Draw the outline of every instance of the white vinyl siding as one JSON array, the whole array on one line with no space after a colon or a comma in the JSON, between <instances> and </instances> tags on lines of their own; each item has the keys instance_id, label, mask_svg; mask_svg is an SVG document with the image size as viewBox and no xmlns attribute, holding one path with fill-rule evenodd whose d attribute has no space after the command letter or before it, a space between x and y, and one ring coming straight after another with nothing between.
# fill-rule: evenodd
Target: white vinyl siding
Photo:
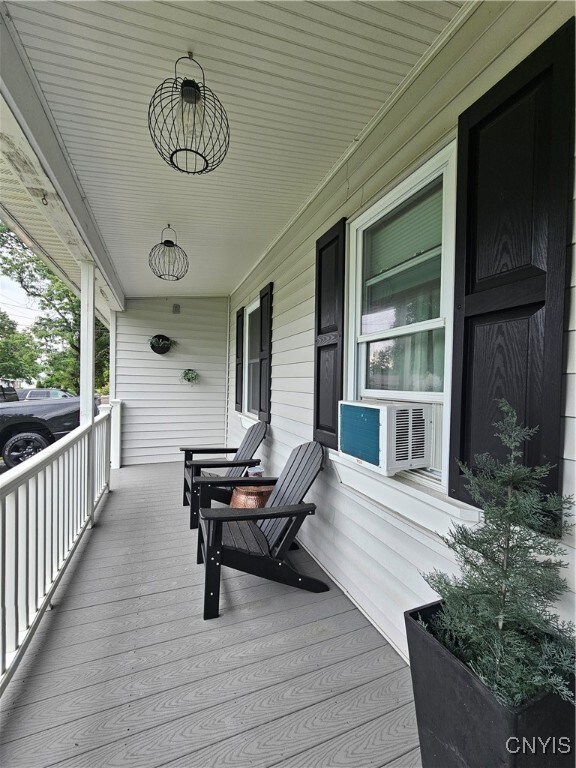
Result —
<instances>
[{"instance_id":1,"label":"white vinyl siding","mask_svg":"<svg viewBox=\"0 0 576 768\"><path fill-rule=\"evenodd\" d=\"M116 397L122 401L122 440L121 457L122 465L176 461L181 461L180 445L197 445L220 446L224 444L226 391L227 298L196 298L158 299L129 299L126 312L117 314L116 371ZM178 342L177 346L162 356L150 350L148 340L155 333L161 333ZM195 385L180 382L180 374L187 367L198 371L200 378ZM173 303L180 304L180 314L172 314Z\"/></svg>"},{"instance_id":2,"label":"white vinyl siding","mask_svg":"<svg viewBox=\"0 0 576 768\"><path fill-rule=\"evenodd\" d=\"M292 447L312 439L313 421L314 289L315 241L342 216L352 220L364 212L455 138L458 116L557 29L573 12L569 3L478 3L464 24L414 77L407 89L400 90L367 135L360 141L345 163L338 167L231 296L230 337L234 339L236 310L256 299L262 286L274 280L271 423L267 439L258 453L268 474L280 471ZM403 612L435 598L420 574L436 568L449 570L453 567L451 554L440 538L458 516L456 505L452 515L439 493L421 488L416 490L404 480L379 481L372 494L378 501L339 482L335 463L330 459L307 498L318 505L316 515L307 519L299 539L397 648L406 656ZM574 412L565 419L564 491L574 491ZM574 317L575 283L572 275L570 331L566 391L573 391L575 322ZM227 440L237 444L245 429L230 403ZM573 615L573 593L559 606L564 615ZM230 357L230 393L234 392L234 359ZM566 573L574 590L574 568ZM568 558L574 562L573 545Z\"/></svg>"}]
</instances>

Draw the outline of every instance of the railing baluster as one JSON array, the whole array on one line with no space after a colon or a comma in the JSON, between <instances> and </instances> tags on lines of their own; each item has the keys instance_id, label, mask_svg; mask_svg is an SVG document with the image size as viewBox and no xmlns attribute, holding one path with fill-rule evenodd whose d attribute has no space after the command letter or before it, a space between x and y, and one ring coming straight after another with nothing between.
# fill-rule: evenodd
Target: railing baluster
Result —
<instances>
[{"instance_id":1,"label":"railing baluster","mask_svg":"<svg viewBox=\"0 0 576 768\"><path fill-rule=\"evenodd\" d=\"M26 541L26 628L28 627L36 609L35 600L36 564L37 563L36 550L36 530L35 507L35 497L34 478L29 478L23 487L26 500L25 505L27 534Z\"/></svg>"},{"instance_id":2,"label":"railing baluster","mask_svg":"<svg viewBox=\"0 0 576 768\"><path fill-rule=\"evenodd\" d=\"M86 465L87 459L86 442L86 438L84 437L81 443L82 460L81 463L80 487L81 491L80 512L80 518L83 525L85 521L86 499Z\"/></svg>"},{"instance_id":3,"label":"railing baluster","mask_svg":"<svg viewBox=\"0 0 576 768\"><path fill-rule=\"evenodd\" d=\"M109 489L110 485L111 452L111 419L109 418L104 422L104 438L103 436L104 444L104 486Z\"/></svg>"},{"instance_id":4,"label":"railing baluster","mask_svg":"<svg viewBox=\"0 0 576 768\"><path fill-rule=\"evenodd\" d=\"M18 594L19 586L19 521L18 498L18 489L8 499L7 514L8 532L9 536L8 541L8 555L12 555L11 561L12 582L12 587L10 595L11 601L9 617L9 628L7 649L8 653L15 651L18 646L19 608Z\"/></svg>"},{"instance_id":5,"label":"railing baluster","mask_svg":"<svg viewBox=\"0 0 576 768\"><path fill-rule=\"evenodd\" d=\"M53 496L52 471L51 465L46 465L45 470L46 479L45 485L46 521L46 536L47 540L46 557L46 565L45 586L47 587L52 582L53 574L53 540L54 532L53 513L52 500Z\"/></svg>"},{"instance_id":6,"label":"railing baluster","mask_svg":"<svg viewBox=\"0 0 576 768\"><path fill-rule=\"evenodd\" d=\"M33 614L35 614L39 606L38 583L39 561L39 518L38 495L38 486L39 478L36 476L29 479L29 492L32 499L32 510L31 519L33 527L33 545L31 554L33 566L30 577L30 603L33 607Z\"/></svg>"},{"instance_id":7,"label":"railing baluster","mask_svg":"<svg viewBox=\"0 0 576 768\"><path fill-rule=\"evenodd\" d=\"M58 514L59 528L58 551L58 555L57 570L59 570L64 559L65 551L64 547L65 537L65 522L63 498L64 494L63 461L63 456L58 456L57 465L58 491Z\"/></svg>"},{"instance_id":8,"label":"railing baluster","mask_svg":"<svg viewBox=\"0 0 576 768\"><path fill-rule=\"evenodd\" d=\"M69 532L68 529L68 515L69 501L67 493L67 475L68 459L69 453L67 452L61 456L62 465L61 470L61 476L62 480L61 491L62 504L63 526L62 549L62 561L64 561L69 550L68 541Z\"/></svg>"},{"instance_id":9,"label":"railing baluster","mask_svg":"<svg viewBox=\"0 0 576 768\"><path fill-rule=\"evenodd\" d=\"M82 442L80 442L75 445L76 453L76 492L75 496L76 510L76 526L79 531L81 525L81 505L82 501L81 488L81 474L82 450Z\"/></svg>"},{"instance_id":10,"label":"railing baluster","mask_svg":"<svg viewBox=\"0 0 576 768\"><path fill-rule=\"evenodd\" d=\"M100 450L102 443L101 425L98 425L97 436L97 447L95 450L96 455L98 459L98 467L95 498L99 498L102 489L102 456Z\"/></svg>"},{"instance_id":11,"label":"railing baluster","mask_svg":"<svg viewBox=\"0 0 576 768\"><path fill-rule=\"evenodd\" d=\"M62 526L62 552L61 561L64 560L68 551L68 528L67 509L68 505L67 492L67 461L68 453L61 456L60 461L61 462L60 469L61 484L60 491L61 504Z\"/></svg>"},{"instance_id":12,"label":"railing baluster","mask_svg":"<svg viewBox=\"0 0 576 768\"><path fill-rule=\"evenodd\" d=\"M29 585L30 557L29 546L30 534L28 500L28 484L24 483L18 490L18 583L18 634L25 631L29 625Z\"/></svg>"},{"instance_id":13,"label":"railing baluster","mask_svg":"<svg viewBox=\"0 0 576 768\"><path fill-rule=\"evenodd\" d=\"M87 478L88 466L87 468L88 457L86 437L82 441L83 460L82 463L82 504L81 508L82 512L82 522L86 521L87 499L86 495L87 493Z\"/></svg>"},{"instance_id":14,"label":"railing baluster","mask_svg":"<svg viewBox=\"0 0 576 768\"><path fill-rule=\"evenodd\" d=\"M39 553L39 559L37 575L37 608L39 608L46 590L46 556L47 548L46 544L47 540L46 519L46 470L42 469L37 476L37 499L38 521Z\"/></svg>"},{"instance_id":15,"label":"railing baluster","mask_svg":"<svg viewBox=\"0 0 576 768\"><path fill-rule=\"evenodd\" d=\"M98 450L100 442L100 436L99 429L95 429L94 436L95 443L94 446L94 454L95 458L94 467L94 480L93 484L94 488L94 503L99 496L100 488L100 459Z\"/></svg>"},{"instance_id":16,"label":"railing baluster","mask_svg":"<svg viewBox=\"0 0 576 768\"><path fill-rule=\"evenodd\" d=\"M0 499L0 618L1 622L0 631L0 674L4 673L7 667L7 586L8 578L7 559L6 555L7 551L7 532L6 519L7 509L6 498Z\"/></svg>"},{"instance_id":17,"label":"railing baluster","mask_svg":"<svg viewBox=\"0 0 576 768\"><path fill-rule=\"evenodd\" d=\"M72 478L72 451L65 454L66 495L65 493L66 505L67 526L66 549L66 556L71 548L74 536L73 523L73 513Z\"/></svg>"},{"instance_id":18,"label":"railing baluster","mask_svg":"<svg viewBox=\"0 0 576 768\"><path fill-rule=\"evenodd\" d=\"M71 475L72 493L71 492L73 510L72 515L72 523L75 534L78 530L78 505L77 490L78 486L77 484L78 462L78 444L74 444L72 452L72 471Z\"/></svg>"},{"instance_id":19,"label":"railing baluster","mask_svg":"<svg viewBox=\"0 0 576 768\"><path fill-rule=\"evenodd\" d=\"M52 464L52 488L53 492L52 497L52 508L54 531L54 558L53 565L52 578L53 580L58 570L59 562L59 544L60 534L59 505L59 500L58 457Z\"/></svg>"}]
</instances>

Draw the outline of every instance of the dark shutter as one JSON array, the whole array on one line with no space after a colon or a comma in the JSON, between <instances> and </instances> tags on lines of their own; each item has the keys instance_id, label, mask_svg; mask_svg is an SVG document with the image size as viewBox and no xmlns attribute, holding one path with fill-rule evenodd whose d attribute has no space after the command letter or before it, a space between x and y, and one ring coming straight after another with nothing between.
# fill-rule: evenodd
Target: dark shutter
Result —
<instances>
[{"instance_id":1,"label":"dark shutter","mask_svg":"<svg viewBox=\"0 0 576 768\"><path fill-rule=\"evenodd\" d=\"M316 294L315 327L314 436L315 440L328 447L338 448L338 401L342 399L343 383L344 284L345 266L345 234L346 219L341 219L316 242Z\"/></svg>"},{"instance_id":2,"label":"dark shutter","mask_svg":"<svg viewBox=\"0 0 576 768\"><path fill-rule=\"evenodd\" d=\"M271 416L271 369L272 361L271 357L272 347L272 305L273 283L270 283L260 291L260 374L259 419L270 424Z\"/></svg>"},{"instance_id":3,"label":"dark shutter","mask_svg":"<svg viewBox=\"0 0 576 768\"><path fill-rule=\"evenodd\" d=\"M235 387L235 410L241 412L243 409L243 359L244 335L243 331L244 325L244 308L242 307L236 312L236 357L235 370L236 374Z\"/></svg>"},{"instance_id":4,"label":"dark shutter","mask_svg":"<svg viewBox=\"0 0 576 768\"><path fill-rule=\"evenodd\" d=\"M458 133L458 172L454 338L449 495L468 501L457 459L472 465L475 454L487 452L502 456L505 451L494 434L493 424L499 417L496 400L506 398L526 424L540 428L526 449L526 463L559 463L564 294L571 205L570 172L573 137L573 86L574 22L564 26L460 117ZM558 467L548 477L548 491L558 489Z\"/></svg>"}]
</instances>

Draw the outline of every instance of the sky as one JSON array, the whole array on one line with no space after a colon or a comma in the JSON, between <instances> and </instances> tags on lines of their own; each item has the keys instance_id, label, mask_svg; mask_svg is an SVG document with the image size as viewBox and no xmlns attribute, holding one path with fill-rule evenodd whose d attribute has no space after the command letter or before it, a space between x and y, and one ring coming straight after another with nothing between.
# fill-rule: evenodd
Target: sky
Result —
<instances>
[{"instance_id":1,"label":"sky","mask_svg":"<svg viewBox=\"0 0 576 768\"><path fill-rule=\"evenodd\" d=\"M36 301L28 296L17 283L0 273L0 308L4 311L17 323L20 331L30 326L41 313L38 309Z\"/></svg>"}]
</instances>

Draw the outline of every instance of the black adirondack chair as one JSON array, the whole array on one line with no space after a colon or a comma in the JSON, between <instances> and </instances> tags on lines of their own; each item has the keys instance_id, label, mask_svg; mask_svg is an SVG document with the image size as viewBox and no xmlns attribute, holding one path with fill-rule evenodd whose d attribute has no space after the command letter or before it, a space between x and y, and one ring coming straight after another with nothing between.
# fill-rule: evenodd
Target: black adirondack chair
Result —
<instances>
[{"instance_id":1,"label":"black adirondack chair","mask_svg":"<svg viewBox=\"0 0 576 768\"><path fill-rule=\"evenodd\" d=\"M315 512L316 505L301 502L323 466L323 449L319 443L309 442L293 450L279 478L236 478L229 481L235 487L251 485L275 485L266 507L257 509L209 509L210 489L215 481L210 478L194 477L193 482L200 490L201 507L198 534L198 551L197 562L205 564L204 619L217 618L219 611L220 571L222 565L313 592L326 592L329 588L324 582L297 572L287 560L287 553L305 518Z\"/></svg>"},{"instance_id":2,"label":"black adirondack chair","mask_svg":"<svg viewBox=\"0 0 576 768\"><path fill-rule=\"evenodd\" d=\"M195 529L198 525L198 513L200 506L199 488L193 484L192 478L199 477L207 477L215 479L217 483L210 487L209 498L222 503L229 504L233 489L229 486L223 484L223 478L237 478L243 475L248 467L258 465L259 459L253 459L254 454L262 442L266 433L267 425L264 421L259 421L247 430L238 448L198 447L193 446L181 447L180 451L184 452L184 468L183 505L190 507L190 528ZM218 453L235 453L234 458L213 460L203 459L194 459L194 455ZM223 476L207 472L206 469L228 468Z\"/></svg>"}]
</instances>

